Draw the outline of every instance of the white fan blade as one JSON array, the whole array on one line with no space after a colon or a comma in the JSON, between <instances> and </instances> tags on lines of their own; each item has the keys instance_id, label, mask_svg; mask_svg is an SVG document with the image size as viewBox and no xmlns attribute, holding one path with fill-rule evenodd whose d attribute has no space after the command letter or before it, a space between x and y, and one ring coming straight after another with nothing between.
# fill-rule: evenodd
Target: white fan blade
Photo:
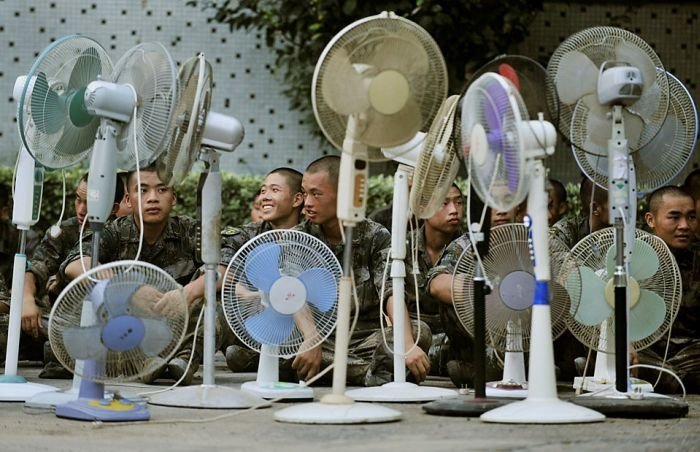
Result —
<instances>
[{"instance_id":1,"label":"white fan blade","mask_svg":"<svg viewBox=\"0 0 700 452\"><path fill-rule=\"evenodd\" d=\"M101 335L103 326L95 325L96 326L67 328L63 332L63 341L67 352L73 359L92 360L99 360L104 359L107 350L102 343Z\"/></svg>"},{"instance_id":2,"label":"white fan blade","mask_svg":"<svg viewBox=\"0 0 700 452\"><path fill-rule=\"evenodd\" d=\"M585 96L596 92L598 76L598 68L588 56L581 52L576 51L572 51L563 55L559 63L555 79L555 84L560 101L567 105L571 105L581 98Z\"/></svg>"},{"instance_id":3,"label":"white fan blade","mask_svg":"<svg viewBox=\"0 0 700 452\"><path fill-rule=\"evenodd\" d=\"M638 68L641 71L645 90L656 84L656 79L657 73L655 64L645 51L636 44L623 39L615 47L615 57L618 61L627 63L631 66Z\"/></svg>"},{"instance_id":4,"label":"white fan blade","mask_svg":"<svg viewBox=\"0 0 700 452\"><path fill-rule=\"evenodd\" d=\"M569 276L567 280L566 287L572 301L570 309L572 314L577 322L587 326L593 326L599 324L610 316L612 311L605 298L605 283L590 267L579 267L577 271L573 271Z\"/></svg>"},{"instance_id":5,"label":"white fan blade","mask_svg":"<svg viewBox=\"0 0 700 452\"><path fill-rule=\"evenodd\" d=\"M657 294L651 291L644 289L640 289L640 297L637 303L630 309L629 328L629 336L631 341L636 341L641 340L653 334L659 327L663 325L666 313L666 306L664 300Z\"/></svg>"},{"instance_id":6,"label":"white fan blade","mask_svg":"<svg viewBox=\"0 0 700 452\"><path fill-rule=\"evenodd\" d=\"M325 72L321 81L321 88L324 100L335 112L341 115L348 115L366 111L369 107L369 102L363 77L351 62L349 56L343 47L338 47L336 51L330 55L327 63Z\"/></svg>"},{"instance_id":7,"label":"white fan blade","mask_svg":"<svg viewBox=\"0 0 700 452\"><path fill-rule=\"evenodd\" d=\"M384 115L375 111L372 112L372 119L368 120L368 125L361 137L361 141L369 146L384 147L398 145L404 143L414 136L416 132L420 129L422 121L421 111L413 96L409 96L405 106L398 112L392 115Z\"/></svg>"},{"instance_id":8,"label":"white fan blade","mask_svg":"<svg viewBox=\"0 0 700 452\"><path fill-rule=\"evenodd\" d=\"M396 38L389 36L382 38L375 51L371 53L371 58L367 63L381 70L394 69L405 75L410 79L412 75L418 77L428 73L430 66L429 59L424 47L418 39L412 39L412 36L405 34L400 38ZM409 41L413 48L408 47ZM410 53L410 59L405 58Z\"/></svg>"},{"instance_id":9,"label":"white fan blade","mask_svg":"<svg viewBox=\"0 0 700 452\"><path fill-rule=\"evenodd\" d=\"M156 356L166 349L172 339L172 332L168 323L164 320L158 319L140 318L145 328L145 333L140 346L141 349L146 356L152 357Z\"/></svg>"},{"instance_id":10,"label":"white fan blade","mask_svg":"<svg viewBox=\"0 0 700 452\"><path fill-rule=\"evenodd\" d=\"M647 243L642 240L635 240L630 265L630 276L640 281L647 279L654 275L659 270L659 259L657 254L653 248ZM615 263L616 255L614 246L610 246L606 255L606 266L608 275L613 275L615 270Z\"/></svg>"}]
</instances>

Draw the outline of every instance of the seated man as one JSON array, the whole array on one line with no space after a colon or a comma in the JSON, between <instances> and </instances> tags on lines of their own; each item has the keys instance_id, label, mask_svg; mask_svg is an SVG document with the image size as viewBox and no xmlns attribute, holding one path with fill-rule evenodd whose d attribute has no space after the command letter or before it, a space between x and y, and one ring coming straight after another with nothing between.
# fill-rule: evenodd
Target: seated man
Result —
<instances>
[{"instance_id":1,"label":"seated man","mask_svg":"<svg viewBox=\"0 0 700 452\"><path fill-rule=\"evenodd\" d=\"M355 283L359 306L359 316L355 330L350 340L347 374L348 385L375 386L391 381L393 373L393 360L386 355L380 327L380 302L386 299L386 311L391 321L393 314L393 297L380 293L385 265L390 248L391 236L384 227L370 220L363 220L355 226L352 239L352 258ZM305 171L302 182L305 201L306 220L294 228L310 234L325 242L341 263L344 249L341 223L337 216L337 198L340 158L336 156L325 156L311 163ZM291 364L301 379L308 379L333 362L334 341L328 338L322 345L297 356ZM430 333L428 325L423 325L418 347L413 348L406 356L406 365L416 381L420 382L426 378L431 365L425 351L430 347ZM405 318L395 321L404 321L407 326L405 339L406 347L411 348L414 341L407 313ZM386 288L391 287L391 281L387 280ZM392 333L387 330L388 340Z\"/></svg>"},{"instance_id":2,"label":"seated man","mask_svg":"<svg viewBox=\"0 0 700 452\"><path fill-rule=\"evenodd\" d=\"M552 226L564 217L568 209L568 205L566 189L562 183L556 179L550 178L549 180L548 195L548 223L550 227Z\"/></svg>"},{"instance_id":3,"label":"seated man","mask_svg":"<svg viewBox=\"0 0 700 452\"><path fill-rule=\"evenodd\" d=\"M683 189L672 186L666 186L653 191L648 198L648 210L645 214L645 221L652 232L666 243L674 256L681 272L682 286L682 298L677 317L672 325L670 341L666 354L666 336L639 353L639 361L644 364L663 365L673 371L682 379L687 391L695 393L700 392L700 247L696 244L691 246L693 233L697 226L697 215L693 198ZM663 372L656 388L657 392L678 393L680 388L674 378ZM650 381L656 381L658 372L646 369L640 369L639 375Z\"/></svg>"},{"instance_id":4,"label":"seated man","mask_svg":"<svg viewBox=\"0 0 700 452\"><path fill-rule=\"evenodd\" d=\"M696 169L689 173L684 182L683 187L694 199L696 212L700 211L700 169ZM699 242L700 240L700 220L694 232L695 236L694 241Z\"/></svg>"},{"instance_id":5,"label":"seated man","mask_svg":"<svg viewBox=\"0 0 700 452\"><path fill-rule=\"evenodd\" d=\"M562 218L551 226L550 233L551 238L559 241L569 249L573 248L580 240L591 233L609 226L608 199L608 191L602 188L593 183L588 177L584 176L580 185L581 215L577 217Z\"/></svg>"},{"instance_id":6,"label":"seated man","mask_svg":"<svg viewBox=\"0 0 700 452\"><path fill-rule=\"evenodd\" d=\"M13 204L11 187L4 183L0 183L0 273L4 278L8 288L12 285L14 257L18 250L19 238L19 229L12 222L12 208ZM30 228L26 235L25 254L30 257L40 238L38 233Z\"/></svg>"},{"instance_id":7,"label":"seated man","mask_svg":"<svg viewBox=\"0 0 700 452\"><path fill-rule=\"evenodd\" d=\"M235 253L247 242L256 236L267 231L277 229L288 229L297 225L301 219L301 211L303 207L303 195L301 189L302 174L291 168L281 167L272 170L266 176L255 201L260 203L260 222L255 221L236 228L227 228L222 231L222 239L226 244L227 255L222 255L222 261L230 261ZM256 371L259 353L242 346L225 322L221 329L218 347L225 351L227 365L233 372L250 371ZM223 311L218 314L223 317Z\"/></svg>"},{"instance_id":8,"label":"seated man","mask_svg":"<svg viewBox=\"0 0 700 452\"><path fill-rule=\"evenodd\" d=\"M140 218L143 220L143 245L139 259L158 266L171 275L184 289L191 311L188 336L170 363L154 363L152 372L142 378L144 382L151 383L162 376L168 376L177 381L184 374L183 384L190 384L202 358L202 340L198 340L191 367L187 368L192 346L192 334L204 292L204 274L192 280L203 263L197 250L197 221L187 216L171 216L171 211L177 199L174 189L165 185L159 178L155 166L140 169L141 184L139 188L135 170L130 172L127 181L129 202L133 209L133 213L106 224L102 233L99 254L100 261L104 263L125 259L135 259L139 243ZM60 268L68 279L74 279L84 272L80 259L80 250L76 246ZM91 235L87 235L83 243L84 267L90 269ZM137 197L140 190L142 201L141 212L137 207ZM223 261L219 268L222 274L226 266Z\"/></svg>"}]
</instances>

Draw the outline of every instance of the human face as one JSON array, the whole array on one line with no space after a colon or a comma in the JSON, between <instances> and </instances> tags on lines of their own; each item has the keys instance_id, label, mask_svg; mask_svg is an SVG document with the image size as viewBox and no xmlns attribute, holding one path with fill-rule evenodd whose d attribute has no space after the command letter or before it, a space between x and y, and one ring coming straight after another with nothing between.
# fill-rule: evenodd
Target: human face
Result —
<instances>
[{"instance_id":1,"label":"human face","mask_svg":"<svg viewBox=\"0 0 700 452\"><path fill-rule=\"evenodd\" d=\"M75 198L74 205L76 214L79 224L83 224L87 215L88 211L87 204L87 181L81 181L78 186L75 192Z\"/></svg>"},{"instance_id":2,"label":"human face","mask_svg":"<svg viewBox=\"0 0 700 452\"><path fill-rule=\"evenodd\" d=\"M167 222L171 211L176 201L176 197L172 188L165 185L159 178L156 172L148 171L142 171L140 175L141 177L141 185L140 189L142 208L140 213L138 210L138 201L137 199L139 191L136 175L132 175L130 179L127 194L129 198L129 203L133 210L136 221L139 222L139 217L143 218L144 225L162 225Z\"/></svg>"},{"instance_id":3,"label":"human face","mask_svg":"<svg viewBox=\"0 0 700 452\"><path fill-rule=\"evenodd\" d=\"M495 209L491 209L491 227L498 226L504 224L513 223L515 220L515 215L517 207L507 211L498 211Z\"/></svg>"},{"instance_id":4,"label":"human face","mask_svg":"<svg viewBox=\"0 0 700 452\"><path fill-rule=\"evenodd\" d=\"M662 197L662 202L656 213L648 212L644 215L649 227L653 230L654 234L661 238L671 249L685 249L689 247L693 238L693 232L697 227L697 219L696 215L695 204L691 198L682 196L674 196L667 194Z\"/></svg>"},{"instance_id":5,"label":"human face","mask_svg":"<svg viewBox=\"0 0 700 452\"><path fill-rule=\"evenodd\" d=\"M255 198L251 210L251 220L256 223L261 223L263 220L262 213L261 200L261 196L259 192Z\"/></svg>"},{"instance_id":6,"label":"human face","mask_svg":"<svg viewBox=\"0 0 700 452\"><path fill-rule=\"evenodd\" d=\"M304 211L307 219L312 222L323 226L337 221L337 189L331 182L328 173L324 171L320 171L315 173L304 173L302 181L302 189L304 196Z\"/></svg>"},{"instance_id":7,"label":"human face","mask_svg":"<svg viewBox=\"0 0 700 452\"><path fill-rule=\"evenodd\" d=\"M279 173L272 173L266 177L260 191L260 196L259 196L262 214L261 215L262 219L273 224L295 222L298 218L297 209L303 201L302 193L292 193L285 176Z\"/></svg>"},{"instance_id":8,"label":"human face","mask_svg":"<svg viewBox=\"0 0 700 452\"><path fill-rule=\"evenodd\" d=\"M568 207L566 202L562 202L558 197L555 190L551 189L548 192L548 220L549 226L551 226L561 219L566 211Z\"/></svg>"},{"instance_id":9,"label":"human face","mask_svg":"<svg viewBox=\"0 0 700 452\"><path fill-rule=\"evenodd\" d=\"M456 187L452 186L448 192L441 208L432 216L426 220L426 224L430 227L440 232L447 234L453 234L459 230L464 214L464 203L462 195Z\"/></svg>"}]
</instances>

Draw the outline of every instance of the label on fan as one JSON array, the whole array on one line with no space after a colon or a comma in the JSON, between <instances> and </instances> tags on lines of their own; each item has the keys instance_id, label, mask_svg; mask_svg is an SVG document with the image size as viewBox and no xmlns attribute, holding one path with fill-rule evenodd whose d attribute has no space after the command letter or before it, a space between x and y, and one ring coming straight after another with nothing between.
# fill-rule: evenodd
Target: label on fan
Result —
<instances>
[{"instance_id":1,"label":"label on fan","mask_svg":"<svg viewBox=\"0 0 700 452\"><path fill-rule=\"evenodd\" d=\"M34 222L38 221L40 214L40 209L41 205L43 188L44 176L44 167L37 167L34 171L34 179L32 215L32 221Z\"/></svg>"},{"instance_id":2,"label":"label on fan","mask_svg":"<svg viewBox=\"0 0 700 452\"><path fill-rule=\"evenodd\" d=\"M356 208L361 208L365 203L365 186L366 180L364 174L357 174L355 177L355 187L353 199L353 206Z\"/></svg>"}]
</instances>

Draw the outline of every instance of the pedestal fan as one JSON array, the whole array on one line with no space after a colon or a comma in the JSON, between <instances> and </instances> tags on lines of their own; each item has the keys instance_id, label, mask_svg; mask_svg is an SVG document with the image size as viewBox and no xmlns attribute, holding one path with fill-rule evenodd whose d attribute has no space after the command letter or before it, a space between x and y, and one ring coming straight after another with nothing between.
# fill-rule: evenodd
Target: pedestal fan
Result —
<instances>
[{"instance_id":1,"label":"pedestal fan","mask_svg":"<svg viewBox=\"0 0 700 452\"><path fill-rule=\"evenodd\" d=\"M369 152L368 147L380 148L400 145L410 140L419 130L428 128L446 93L446 67L436 43L425 30L409 20L385 12L352 23L335 36L323 51L314 71L312 98L315 116L326 137L342 152L339 178L337 215L345 229L345 244L338 313L332 393L324 397L320 403L289 408L275 413L276 420L287 422L314 423L351 423L384 422L400 419L400 412L376 405L358 404L345 395L350 312L352 253L351 245L354 225L365 218Z\"/></svg>"}]
</instances>

